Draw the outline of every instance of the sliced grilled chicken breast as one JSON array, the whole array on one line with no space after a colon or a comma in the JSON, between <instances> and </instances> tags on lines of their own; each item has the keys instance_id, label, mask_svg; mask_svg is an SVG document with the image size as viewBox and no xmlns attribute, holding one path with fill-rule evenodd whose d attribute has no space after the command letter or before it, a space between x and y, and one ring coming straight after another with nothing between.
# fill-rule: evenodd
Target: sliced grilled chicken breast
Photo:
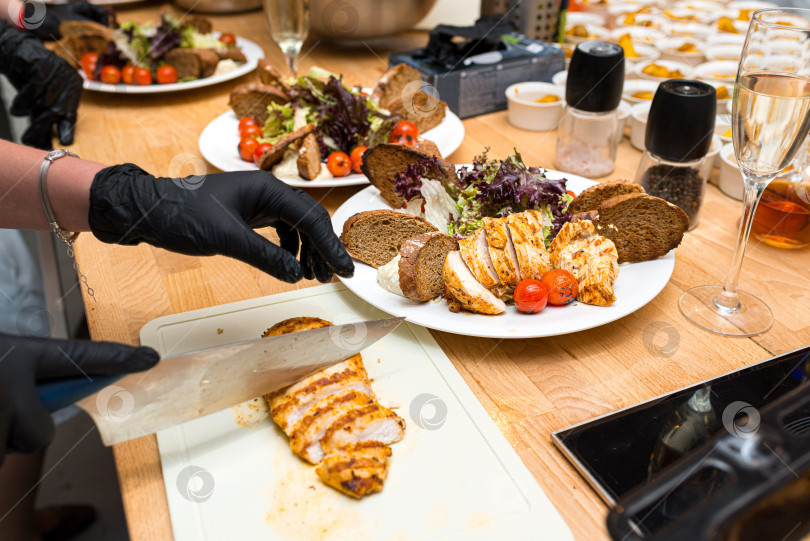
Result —
<instances>
[{"instance_id":1,"label":"sliced grilled chicken breast","mask_svg":"<svg viewBox=\"0 0 810 541\"><path fill-rule=\"evenodd\" d=\"M311 463L316 464L322 461L324 456L321 440L330 426L347 412L373 404L375 399L367 394L352 390L347 390L329 396L315 403L294 427L289 435L291 448L295 453Z\"/></svg>"},{"instance_id":2,"label":"sliced grilled chicken breast","mask_svg":"<svg viewBox=\"0 0 810 541\"><path fill-rule=\"evenodd\" d=\"M491 288L497 285L500 281L490 256L486 233L483 228L480 228L471 235L466 238L459 241L460 252L462 258L469 269L478 281L486 287Z\"/></svg>"},{"instance_id":3,"label":"sliced grilled chicken breast","mask_svg":"<svg viewBox=\"0 0 810 541\"><path fill-rule=\"evenodd\" d=\"M560 251L575 240L586 238L598 234L594 225L590 220L585 220L574 223L570 222L565 223L551 243L548 250L550 261L553 268L560 268L557 261Z\"/></svg>"},{"instance_id":4,"label":"sliced grilled chicken breast","mask_svg":"<svg viewBox=\"0 0 810 541\"><path fill-rule=\"evenodd\" d=\"M505 303L480 283L472 273L465 263L458 250L449 253L445 260L442 274L445 285L449 294L460 302L462 307L467 310L484 314L495 315L504 312L506 308Z\"/></svg>"},{"instance_id":5,"label":"sliced grilled chicken breast","mask_svg":"<svg viewBox=\"0 0 810 541\"><path fill-rule=\"evenodd\" d=\"M375 441L367 441L340 447L336 449L322 461L315 471L319 478L325 483L343 493L356 498L361 498L367 495L381 491L388 472L388 460L392 453L388 445Z\"/></svg>"},{"instance_id":6,"label":"sliced grilled chicken breast","mask_svg":"<svg viewBox=\"0 0 810 541\"><path fill-rule=\"evenodd\" d=\"M614 283L619 271L618 262L618 252L613 242L600 235L596 235L575 240L562 249L558 258L558 268L568 269L577 279L579 286L578 300L583 303L602 306L608 306L615 302Z\"/></svg>"},{"instance_id":7,"label":"sliced grilled chicken breast","mask_svg":"<svg viewBox=\"0 0 810 541\"><path fill-rule=\"evenodd\" d=\"M509 287L513 287L518 283L520 278L518 270L514 248L509 241L505 219L483 218L483 229L485 230L491 259L501 284Z\"/></svg>"},{"instance_id":8,"label":"sliced grilled chicken breast","mask_svg":"<svg viewBox=\"0 0 810 541\"><path fill-rule=\"evenodd\" d=\"M404 434L405 424L404 420L391 410L375 402L347 411L332 423L325 432L321 441L322 448L326 454L331 454L332 450L353 443L365 441L376 441L387 444L395 443L401 440Z\"/></svg>"},{"instance_id":9,"label":"sliced grilled chicken breast","mask_svg":"<svg viewBox=\"0 0 810 541\"><path fill-rule=\"evenodd\" d=\"M507 230L514 248L521 279L531 278L538 280L551 268L550 260L543 241L542 226L531 213L522 212L506 216Z\"/></svg>"}]
</instances>

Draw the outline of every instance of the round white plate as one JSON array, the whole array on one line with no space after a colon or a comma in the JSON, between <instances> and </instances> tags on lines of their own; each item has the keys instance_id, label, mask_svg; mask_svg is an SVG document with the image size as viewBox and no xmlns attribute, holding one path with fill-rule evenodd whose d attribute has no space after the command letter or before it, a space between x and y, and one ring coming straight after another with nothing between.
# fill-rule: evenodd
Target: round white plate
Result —
<instances>
[{"instance_id":1,"label":"round white plate","mask_svg":"<svg viewBox=\"0 0 810 541\"><path fill-rule=\"evenodd\" d=\"M450 312L445 301L425 303L418 303L384 290L376 281L377 270L368 265L355 261L355 272L353 278L339 278L351 291L370 304L394 316L404 316L408 321L428 328L462 335L497 338L529 338L560 335L596 327L616 320L634 312L652 300L667 285L674 268L674 250L663 257L649 262L620 265L619 275L614 286L617 300L609 307L592 306L577 302L562 307L548 306L537 314L522 314L509 304L505 313L495 316ZM374 186L370 186L351 197L332 216L334 231L340 235L345 221L356 213L367 210L390 209ZM579 176L548 170L548 178L567 178L567 188L577 193L595 183Z\"/></svg>"},{"instance_id":2,"label":"round white plate","mask_svg":"<svg viewBox=\"0 0 810 541\"><path fill-rule=\"evenodd\" d=\"M240 77L256 69L259 60L264 58L264 51L259 45L252 41L237 36L237 45L245 55L247 59L246 63L239 64L235 70L225 74L208 77L192 81L161 85L162 84L153 84L146 86L123 84L106 84L99 81L92 81L88 80L82 70L78 70L84 80L83 89L108 93L127 94L151 94L181 91L213 85ZM217 37L219 32L213 32Z\"/></svg>"},{"instance_id":3,"label":"round white plate","mask_svg":"<svg viewBox=\"0 0 810 541\"><path fill-rule=\"evenodd\" d=\"M199 138L198 145L202 156L211 164L224 171L257 170L256 164L240 159L238 148L239 140L238 126L239 120L232 110L218 116L205 127ZM442 122L434 128L425 132L422 136L436 143L442 156L449 156L460 146L465 134L464 126L460 119L448 109ZM344 177L316 180L306 180L299 178L279 178L290 185L302 188L316 188L350 186L366 184L370 183L364 174L352 174Z\"/></svg>"}]
</instances>

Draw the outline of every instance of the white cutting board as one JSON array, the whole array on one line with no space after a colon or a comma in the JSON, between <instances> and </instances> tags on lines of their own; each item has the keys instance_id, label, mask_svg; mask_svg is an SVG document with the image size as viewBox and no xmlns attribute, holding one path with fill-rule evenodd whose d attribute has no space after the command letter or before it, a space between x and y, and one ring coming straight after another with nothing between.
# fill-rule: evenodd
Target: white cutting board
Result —
<instances>
[{"instance_id":1,"label":"white cutting board","mask_svg":"<svg viewBox=\"0 0 810 541\"><path fill-rule=\"evenodd\" d=\"M573 540L567 525L430 334L423 328L404 323L398 329L361 353L375 390L382 404L394 406L407 425L403 441L393 445L389 476L381 493L356 501L321 483L311 466L291 453L287 438L260 410L244 405L192 421L157 434L175 541L292 540L346 539L350 541L424 539L526 539ZM155 347L163 356L257 337L277 321L296 316L317 316L339 324L381 318L387 315L360 300L340 284L331 284L164 317L151 321L141 329L141 344Z\"/></svg>"}]
</instances>

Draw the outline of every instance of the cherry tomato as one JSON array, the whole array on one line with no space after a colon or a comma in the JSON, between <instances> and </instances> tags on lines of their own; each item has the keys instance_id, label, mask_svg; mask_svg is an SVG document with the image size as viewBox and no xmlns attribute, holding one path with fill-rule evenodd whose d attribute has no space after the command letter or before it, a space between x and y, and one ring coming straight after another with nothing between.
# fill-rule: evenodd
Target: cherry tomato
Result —
<instances>
[{"instance_id":1,"label":"cherry tomato","mask_svg":"<svg viewBox=\"0 0 810 541\"><path fill-rule=\"evenodd\" d=\"M352 166L352 170L356 173L362 173L361 167L363 154L369 148L365 146L359 145L352 150L350 155L350 159Z\"/></svg>"},{"instance_id":2,"label":"cherry tomato","mask_svg":"<svg viewBox=\"0 0 810 541\"><path fill-rule=\"evenodd\" d=\"M408 134L402 134L398 136L392 136L388 143L403 144L412 147L416 145L416 141L414 137Z\"/></svg>"},{"instance_id":3,"label":"cherry tomato","mask_svg":"<svg viewBox=\"0 0 810 541\"><path fill-rule=\"evenodd\" d=\"M145 86L152 84L152 76L151 72L147 69L142 67L135 67L133 74L133 80L136 85Z\"/></svg>"},{"instance_id":4,"label":"cherry tomato","mask_svg":"<svg viewBox=\"0 0 810 541\"><path fill-rule=\"evenodd\" d=\"M345 152L336 151L329 154L327 161L327 167L330 173L335 177L342 177L348 175L351 170L352 166L350 158Z\"/></svg>"},{"instance_id":5,"label":"cherry tomato","mask_svg":"<svg viewBox=\"0 0 810 541\"><path fill-rule=\"evenodd\" d=\"M575 300L578 294L578 282L574 275L569 271L564 269L551 269L542 276L541 281L548 289L548 304L560 306L570 303Z\"/></svg>"},{"instance_id":6,"label":"cherry tomato","mask_svg":"<svg viewBox=\"0 0 810 541\"><path fill-rule=\"evenodd\" d=\"M537 280L531 279L524 279L519 282L514 291L514 300L516 308L521 312L530 313L538 313L546 306L549 296L549 291L545 284Z\"/></svg>"},{"instance_id":7,"label":"cherry tomato","mask_svg":"<svg viewBox=\"0 0 810 541\"><path fill-rule=\"evenodd\" d=\"M81 66L83 71L88 79L95 79L94 73L96 69L98 61L99 55L100 54L96 53L89 52L82 56L81 61Z\"/></svg>"},{"instance_id":8,"label":"cherry tomato","mask_svg":"<svg viewBox=\"0 0 810 541\"><path fill-rule=\"evenodd\" d=\"M408 121L404 120L397 123L392 132L392 137L397 137L401 135L410 135L415 139L419 134L419 130L415 124Z\"/></svg>"},{"instance_id":9,"label":"cherry tomato","mask_svg":"<svg viewBox=\"0 0 810 541\"><path fill-rule=\"evenodd\" d=\"M259 126L259 122L253 117L247 116L240 119L238 127L240 134L241 135L244 130L249 126Z\"/></svg>"},{"instance_id":10,"label":"cherry tomato","mask_svg":"<svg viewBox=\"0 0 810 541\"><path fill-rule=\"evenodd\" d=\"M573 198L575 198L577 197L575 193L570 190L566 190L566 194L567 194Z\"/></svg>"},{"instance_id":11,"label":"cherry tomato","mask_svg":"<svg viewBox=\"0 0 810 541\"><path fill-rule=\"evenodd\" d=\"M249 137L261 137L263 134L261 127L257 125L251 125L253 126L248 126L243 130L240 131L240 135L242 138Z\"/></svg>"},{"instance_id":12,"label":"cherry tomato","mask_svg":"<svg viewBox=\"0 0 810 541\"><path fill-rule=\"evenodd\" d=\"M253 162L255 150L259 146L259 142L255 138L251 137L246 137L241 140L238 146L241 159L245 160L243 161Z\"/></svg>"},{"instance_id":13,"label":"cherry tomato","mask_svg":"<svg viewBox=\"0 0 810 541\"><path fill-rule=\"evenodd\" d=\"M253 159L254 163L258 163L263 154L267 151L271 149L273 145L266 143L261 143L255 148Z\"/></svg>"},{"instance_id":14,"label":"cherry tomato","mask_svg":"<svg viewBox=\"0 0 810 541\"><path fill-rule=\"evenodd\" d=\"M132 65L126 65L121 71L121 77L122 81L126 84L133 84L134 80L133 78L134 74L135 67Z\"/></svg>"},{"instance_id":15,"label":"cherry tomato","mask_svg":"<svg viewBox=\"0 0 810 541\"><path fill-rule=\"evenodd\" d=\"M160 84L172 84L177 82L178 78L178 72L173 66L169 65L163 65L157 69L156 76L157 82Z\"/></svg>"},{"instance_id":16,"label":"cherry tomato","mask_svg":"<svg viewBox=\"0 0 810 541\"><path fill-rule=\"evenodd\" d=\"M237 43L235 35L232 33L223 33L219 38L220 42L225 44L229 47L235 47Z\"/></svg>"},{"instance_id":17,"label":"cherry tomato","mask_svg":"<svg viewBox=\"0 0 810 541\"><path fill-rule=\"evenodd\" d=\"M102 67L100 74L100 79L102 83L109 84L118 84L121 80L121 73L119 69L115 66L111 65L107 65Z\"/></svg>"}]
</instances>

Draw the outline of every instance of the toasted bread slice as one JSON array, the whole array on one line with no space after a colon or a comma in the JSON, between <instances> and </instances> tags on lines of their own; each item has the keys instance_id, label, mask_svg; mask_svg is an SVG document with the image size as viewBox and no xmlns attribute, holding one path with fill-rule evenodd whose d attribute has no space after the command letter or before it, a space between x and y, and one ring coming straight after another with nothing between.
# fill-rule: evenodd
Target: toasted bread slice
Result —
<instances>
[{"instance_id":1,"label":"toasted bread slice","mask_svg":"<svg viewBox=\"0 0 810 541\"><path fill-rule=\"evenodd\" d=\"M440 232L428 232L416 236L405 241L400 248L401 257L398 265L400 287L404 295L414 301L423 302L442 296L444 292L444 284L442 278L442 270L445 259L448 253L458 249L458 242L451 237Z\"/></svg>"},{"instance_id":2,"label":"toasted bread slice","mask_svg":"<svg viewBox=\"0 0 810 541\"><path fill-rule=\"evenodd\" d=\"M442 158L441 153L437 145L433 141L419 137L417 137L414 145L412 148L424 154L434 156L438 158Z\"/></svg>"},{"instance_id":3,"label":"toasted bread slice","mask_svg":"<svg viewBox=\"0 0 810 541\"><path fill-rule=\"evenodd\" d=\"M290 145L312 133L316 127L316 123L310 123L278 140L273 146L262 155L257 164L261 170L270 171L272 167L280 162L283 158L285 152Z\"/></svg>"},{"instance_id":4,"label":"toasted bread slice","mask_svg":"<svg viewBox=\"0 0 810 541\"><path fill-rule=\"evenodd\" d=\"M274 86L277 86L281 91L285 93L289 90L289 86L284 81L281 74L268 60L263 58L258 61L258 71L259 81L263 84Z\"/></svg>"},{"instance_id":5,"label":"toasted bread slice","mask_svg":"<svg viewBox=\"0 0 810 541\"><path fill-rule=\"evenodd\" d=\"M232 60L236 62L246 62L247 58L243 52L237 48L227 47L225 48L221 48L211 49L217 54L218 60L223 60L227 59Z\"/></svg>"},{"instance_id":6,"label":"toasted bread slice","mask_svg":"<svg viewBox=\"0 0 810 541\"><path fill-rule=\"evenodd\" d=\"M405 63L401 63L391 68L381 76L375 88L372 92L371 99L380 106L383 107L396 98L400 97L404 89L411 83L415 81L422 81L420 72L415 68ZM416 85L412 85L415 86L411 92L417 90Z\"/></svg>"},{"instance_id":7,"label":"toasted bread slice","mask_svg":"<svg viewBox=\"0 0 810 541\"><path fill-rule=\"evenodd\" d=\"M173 66L178 72L178 78L181 79L187 77L202 78L211 76L215 71L220 58L215 49L187 49L175 48L166 53L164 59L166 63Z\"/></svg>"},{"instance_id":8,"label":"toasted bread slice","mask_svg":"<svg viewBox=\"0 0 810 541\"><path fill-rule=\"evenodd\" d=\"M287 96L275 86L255 82L241 85L232 91L230 95L229 104L238 118L249 116L257 118L263 125L269 114L267 107L272 103L284 104L289 101Z\"/></svg>"},{"instance_id":9,"label":"toasted bread slice","mask_svg":"<svg viewBox=\"0 0 810 541\"><path fill-rule=\"evenodd\" d=\"M343 229L340 239L350 254L359 260L376 268L386 264L398 254L403 243L409 239L423 233L437 231L437 229L425 219L402 212L390 210L375 210L358 213L352 216L344 223Z\"/></svg>"},{"instance_id":10,"label":"toasted bread slice","mask_svg":"<svg viewBox=\"0 0 810 541\"><path fill-rule=\"evenodd\" d=\"M297 167L301 177L307 180L312 180L316 178L320 172L322 166L320 148L315 133L311 132L302 139L300 147L298 151Z\"/></svg>"},{"instance_id":11,"label":"toasted bread slice","mask_svg":"<svg viewBox=\"0 0 810 541\"><path fill-rule=\"evenodd\" d=\"M183 26L189 26L199 33L204 34L208 34L212 32L213 28L213 24L211 20L204 16L192 14L184 15L180 21Z\"/></svg>"},{"instance_id":12,"label":"toasted bread slice","mask_svg":"<svg viewBox=\"0 0 810 541\"><path fill-rule=\"evenodd\" d=\"M644 194L632 193L614 197L603 202L599 208L599 217L596 223L598 233L613 241L618 251L618 263L647 261L663 256L679 245L689 227L689 218L681 208L662 199Z\"/></svg>"},{"instance_id":13,"label":"toasted bread slice","mask_svg":"<svg viewBox=\"0 0 810 541\"><path fill-rule=\"evenodd\" d=\"M406 120L415 124L419 130L419 133L423 133L439 125L444 118L447 107L445 102L422 91L413 93L405 94L395 98L383 106L390 112L399 116L402 120Z\"/></svg>"},{"instance_id":14,"label":"toasted bread slice","mask_svg":"<svg viewBox=\"0 0 810 541\"><path fill-rule=\"evenodd\" d=\"M396 209L403 208L405 201L394 190L394 185L396 174L405 171L409 164L430 158L432 156L405 145L395 144L381 144L370 149L364 153L361 169L373 185L379 189L384 200ZM439 158L438 165L444 178L434 180L441 180L445 183L458 184L458 178L454 165Z\"/></svg>"},{"instance_id":15,"label":"toasted bread slice","mask_svg":"<svg viewBox=\"0 0 810 541\"><path fill-rule=\"evenodd\" d=\"M106 52L109 39L105 38L94 31L92 32L82 32L66 35L56 42L54 50L55 54L67 61L72 66L78 69L80 66L80 60L86 53L94 53L101 54Z\"/></svg>"},{"instance_id":16,"label":"toasted bread slice","mask_svg":"<svg viewBox=\"0 0 810 541\"><path fill-rule=\"evenodd\" d=\"M84 36L93 35L100 37L108 41L112 40L113 34L113 30L110 28L94 21L86 20L81 21L77 20L69 20L59 23L59 31L62 37L79 34Z\"/></svg>"},{"instance_id":17,"label":"toasted bread slice","mask_svg":"<svg viewBox=\"0 0 810 541\"><path fill-rule=\"evenodd\" d=\"M575 198L570 205L568 210L574 214L593 210L597 210L602 202L616 196L631 193L644 193L644 189L639 185L626 180L617 179L600 183L584 190Z\"/></svg>"}]
</instances>

